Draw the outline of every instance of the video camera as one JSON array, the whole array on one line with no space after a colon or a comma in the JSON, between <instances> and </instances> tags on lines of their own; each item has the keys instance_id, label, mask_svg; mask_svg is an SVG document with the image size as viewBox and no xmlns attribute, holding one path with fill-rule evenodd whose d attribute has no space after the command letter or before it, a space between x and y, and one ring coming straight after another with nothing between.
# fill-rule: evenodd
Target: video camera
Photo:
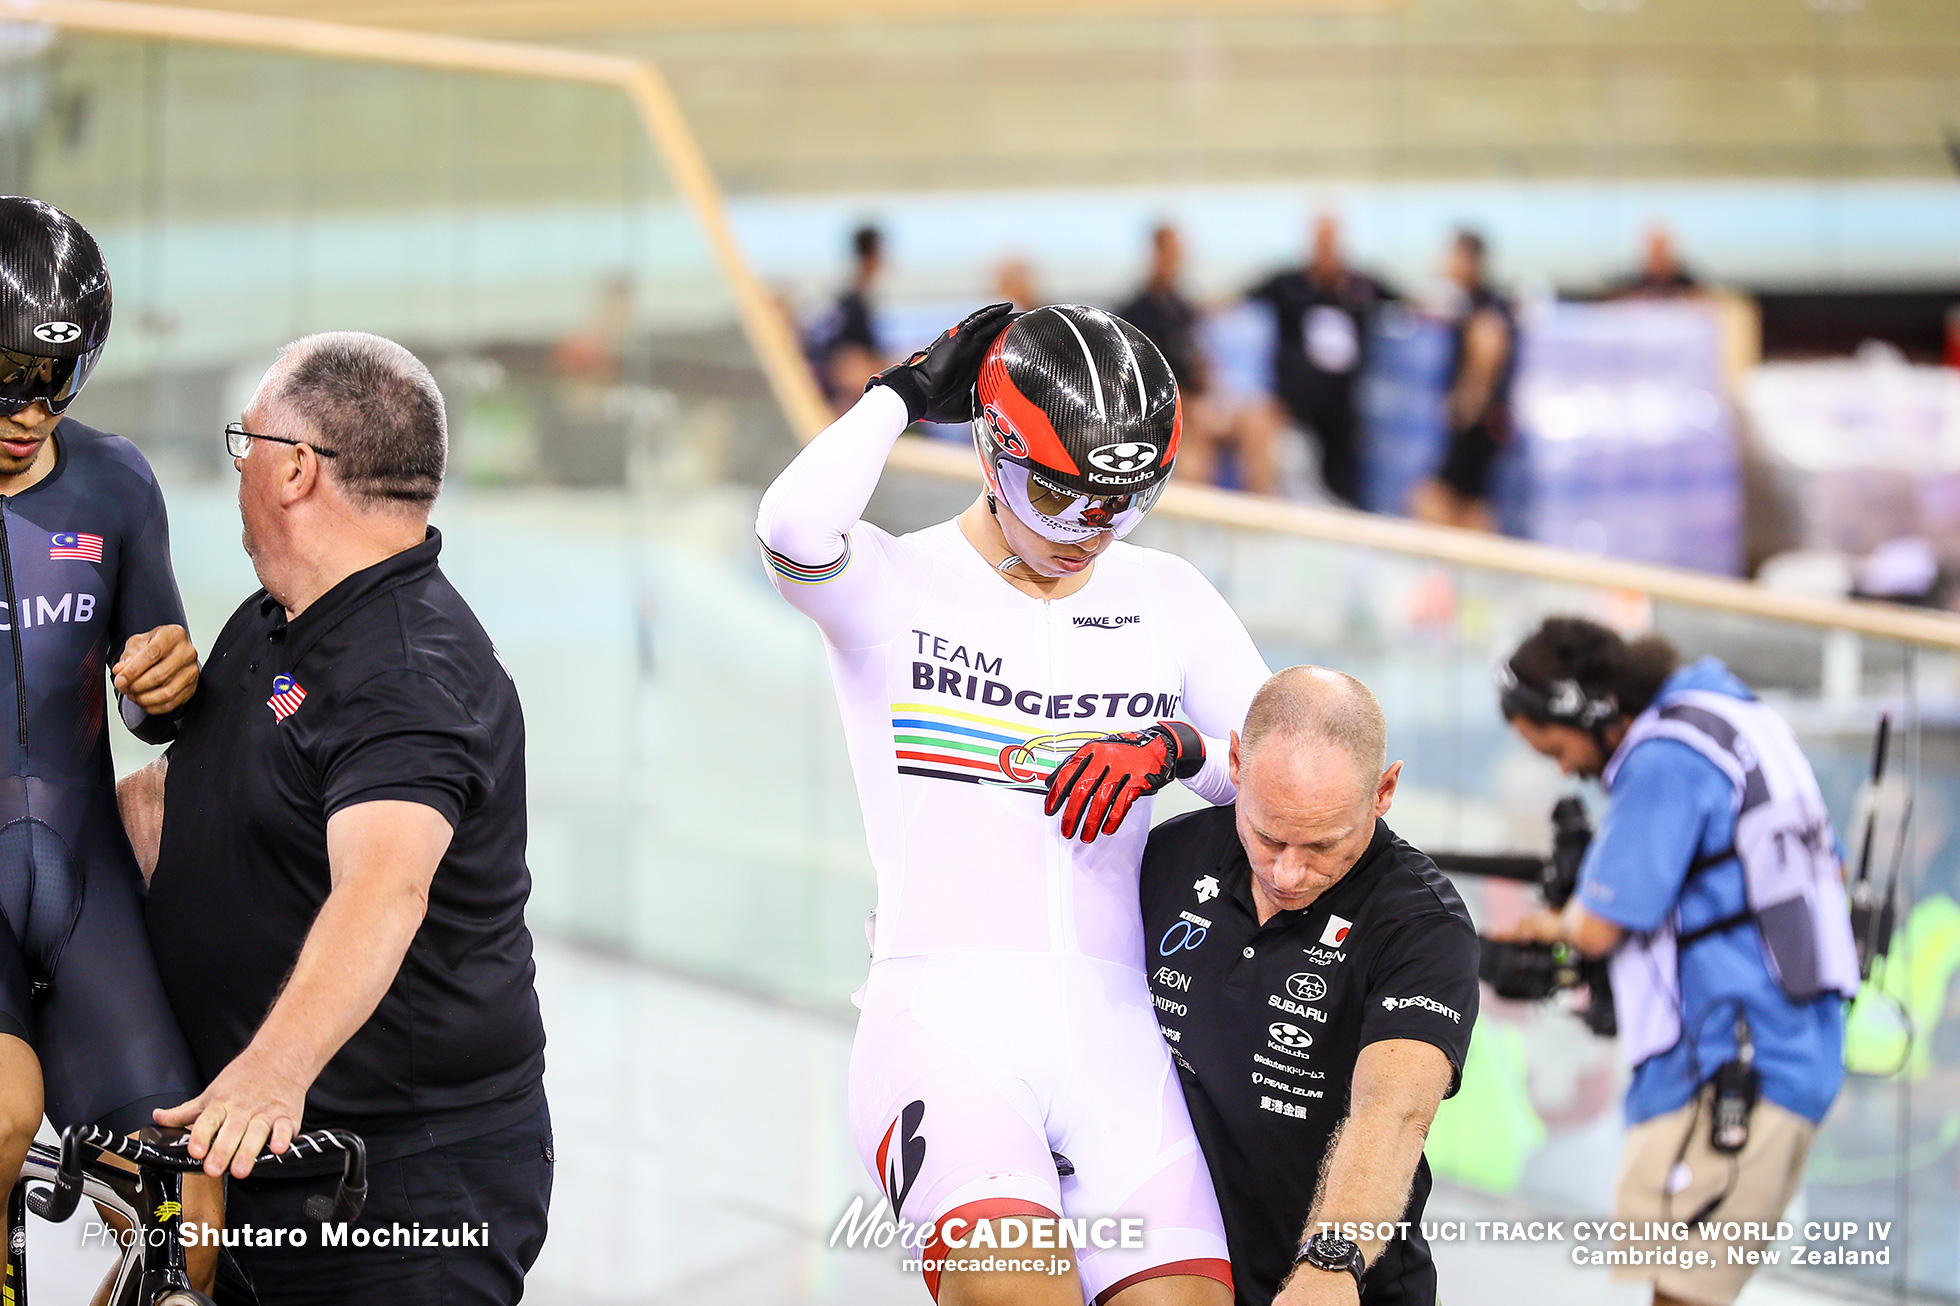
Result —
<instances>
[{"instance_id":1,"label":"video camera","mask_svg":"<svg viewBox=\"0 0 1960 1306\"><path fill-rule=\"evenodd\" d=\"M1479 974L1501 998L1528 1001L1544 1000L1563 990L1587 989L1588 1001L1579 1014L1594 1035L1613 1038L1618 1029L1606 960L1584 958L1565 943L1502 941L1480 935L1481 950ZM1443 853L1430 855L1438 868L1448 874L1465 874L1536 884L1546 907L1557 912L1565 907L1576 887L1580 866L1593 834L1583 803L1572 795L1558 801L1552 810L1553 846L1550 858L1513 854L1490 855Z\"/></svg>"}]
</instances>

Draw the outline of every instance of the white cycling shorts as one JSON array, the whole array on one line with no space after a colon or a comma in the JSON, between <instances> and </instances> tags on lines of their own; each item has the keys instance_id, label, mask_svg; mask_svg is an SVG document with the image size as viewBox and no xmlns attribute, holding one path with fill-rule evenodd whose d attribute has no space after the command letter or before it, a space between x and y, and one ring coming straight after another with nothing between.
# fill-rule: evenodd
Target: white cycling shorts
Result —
<instances>
[{"instance_id":1,"label":"white cycling shorts","mask_svg":"<svg viewBox=\"0 0 1960 1306\"><path fill-rule=\"evenodd\" d=\"M1141 1279L1184 1273L1231 1283L1229 1256L1213 1187L1192 1128L1174 1066L1159 1033L1146 978L1136 969L1077 954L961 951L875 962L863 993L850 1074L850 1122L859 1154L902 1220L939 1225L1016 1214L1060 1217L1090 1236L1073 1238L1086 1300L1099 1303ZM1075 1173L1061 1178L1053 1152L1066 1156ZM924 1252L929 1261L946 1254L943 1240ZM927 1285L937 1296L938 1274L928 1269ZM1125 1247L1123 1220L1135 1223Z\"/></svg>"}]
</instances>

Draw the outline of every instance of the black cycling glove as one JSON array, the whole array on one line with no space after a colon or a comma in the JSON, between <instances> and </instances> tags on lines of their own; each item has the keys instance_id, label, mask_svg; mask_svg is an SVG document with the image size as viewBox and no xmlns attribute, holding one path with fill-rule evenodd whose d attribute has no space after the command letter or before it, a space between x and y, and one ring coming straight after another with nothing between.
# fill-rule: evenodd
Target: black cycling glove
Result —
<instances>
[{"instance_id":1,"label":"black cycling glove","mask_svg":"<svg viewBox=\"0 0 1960 1306\"><path fill-rule=\"evenodd\" d=\"M1010 303L997 303L975 311L941 334L931 345L870 378L865 389L884 384L905 400L909 422L926 421L945 423L969 422L975 415L975 388L980 367L988 348L1016 315Z\"/></svg>"}]
</instances>

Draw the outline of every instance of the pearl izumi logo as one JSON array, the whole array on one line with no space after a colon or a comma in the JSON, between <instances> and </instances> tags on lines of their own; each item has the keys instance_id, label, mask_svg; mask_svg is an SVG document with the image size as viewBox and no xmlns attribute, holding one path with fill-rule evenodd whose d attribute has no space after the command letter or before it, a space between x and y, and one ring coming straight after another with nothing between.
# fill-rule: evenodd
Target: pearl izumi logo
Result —
<instances>
[{"instance_id":1,"label":"pearl izumi logo","mask_svg":"<svg viewBox=\"0 0 1960 1306\"><path fill-rule=\"evenodd\" d=\"M80 325L66 321L50 321L37 325L31 333L39 340L54 344L65 344L73 341L81 335Z\"/></svg>"},{"instance_id":2,"label":"pearl izumi logo","mask_svg":"<svg viewBox=\"0 0 1960 1306\"><path fill-rule=\"evenodd\" d=\"M1097 447L1088 453L1087 458L1091 465L1102 471L1119 474L1134 472L1151 464L1159 454L1158 445L1146 442L1122 442Z\"/></svg>"}]
</instances>

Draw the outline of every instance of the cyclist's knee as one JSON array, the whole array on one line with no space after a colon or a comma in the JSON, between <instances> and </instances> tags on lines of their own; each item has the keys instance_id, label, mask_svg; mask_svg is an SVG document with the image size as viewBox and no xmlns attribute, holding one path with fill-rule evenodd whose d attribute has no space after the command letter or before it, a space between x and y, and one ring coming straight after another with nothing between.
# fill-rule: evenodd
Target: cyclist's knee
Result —
<instances>
[{"instance_id":1,"label":"cyclist's knee","mask_svg":"<svg viewBox=\"0 0 1960 1306\"><path fill-rule=\"evenodd\" d=\"M10 1168L17 1165L40 1127L43 1108L43 1086L38 1060L24 1041L10 1035L0 1035L0 1157Z\"/></svg>"},{"instance_id":2,"label":"cyclist's knee","mask_svg":"<svg viewBox=\"0 0 1960 1306\"><path fill-rule=\"evenodd\" d=\"M1025 1216L1010 1216L984 1221L962 1240L962 1248L945 1248L938 1298L939 1306L1061 1306L1083 1299L1073 1253L1067 1249L1035 1248Z\"/></svg>"}]
</instances>

